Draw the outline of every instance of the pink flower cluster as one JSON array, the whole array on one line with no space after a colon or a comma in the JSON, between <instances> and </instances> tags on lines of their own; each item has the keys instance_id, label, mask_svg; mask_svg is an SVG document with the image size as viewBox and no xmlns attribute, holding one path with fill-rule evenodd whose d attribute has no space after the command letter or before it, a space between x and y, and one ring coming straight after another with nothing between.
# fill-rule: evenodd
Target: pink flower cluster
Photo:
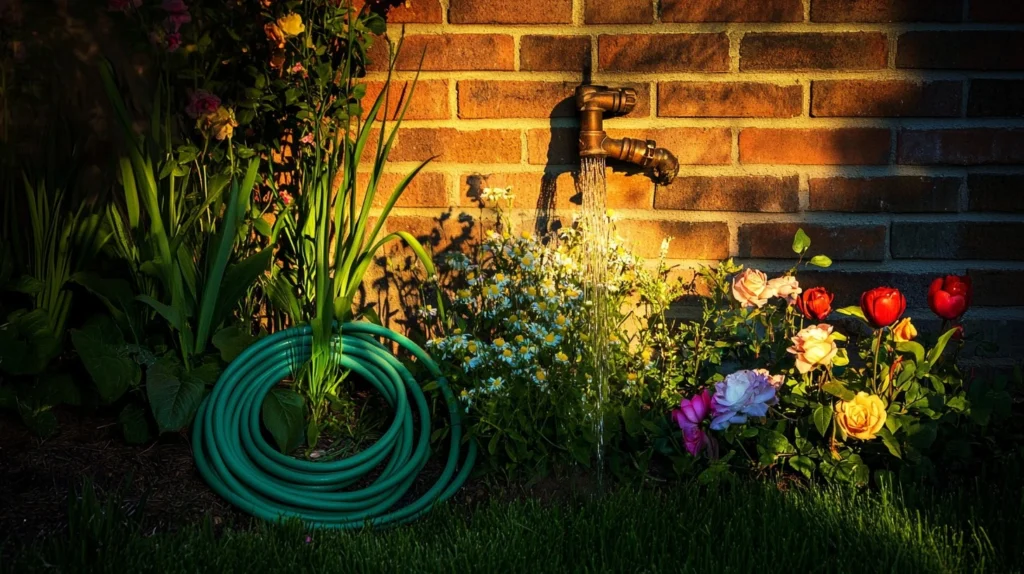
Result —
<instances>
[{"instance_id":1,"label":"pink flower cluster","mask_svg":"<svg viewBox=\"0 0 1024 574\"><path fill-rule=\"evenodd\" d=\"M681 399L680 408L672 411L672 418L682 431L686 450L693 456L697 456L706 448L713 457L717 445L703 428L703 422L711 417L710 430L723 430L732 424L746 423L748 416L762 417L766 415L768 408L778 402L776 391L784 382L784 375L771 376L765 369L737 371L716 384L714 395L707 389L688 399Z\"/></svg>"},{"instance_id":2,"label":"pink flower cluster","mask_svg":"<svg viewBox=\"0 0 1024 574\"><path fill-rule=\"evenodd\" d=\"M193 91L190 95L190 100L185 110L188 115L194 120L212 113L220 107L221 101L219 97L202 89Z\"/></svg>"},{"instance_id":3,"label":"pink flower cluster","mask_svg":"<svg viewBox=\"0 0 1024 574\"><path fill-rule=\"evenodd\" d=\"M191 22L191 15L188 8L184 0L163 0L161 7L167 14L164 24L166 35L165 44L168 51L172 52L178 49L182 43L182 39L180 31L181 26L187 23Z\"/></svg>"}]
</instances>

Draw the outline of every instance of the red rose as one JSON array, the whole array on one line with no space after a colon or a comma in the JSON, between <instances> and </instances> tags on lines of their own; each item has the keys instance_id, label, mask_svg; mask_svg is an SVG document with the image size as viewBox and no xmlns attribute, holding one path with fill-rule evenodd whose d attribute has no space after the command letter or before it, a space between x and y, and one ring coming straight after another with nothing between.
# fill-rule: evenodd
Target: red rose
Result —
<instances>
[{"instance_id":1,"label":"red rose","mask_svg":"<svg viewBox=\"0 0 1024 574\"><path fill-rule=\"evenodd\" d=\"M904 312L906 308L906 299L899 290L888 287L877 287L862 294L860 304L862 310L869 323L876 328L883 328L896 322Z\"/></svg>"},{"instance_id":2,"label":"red rose","mask_svg":"<svg viewBox=\"0 0 1024 574\"><path fill-rule=\"evenodd\" d=\"M948 276L936 278L931 284L927 296L928 305L935 314L941 318L948 320L958 319L968 308L971 302L972 292L972 285L969 276L946 275Z\"/></svg>"},{"instance_id":3,"label":"red rose","mask_svg":"<svg viewBox=\"0 0 1024 574\"><path fill-rule=\"evenodd\" d=\"M834 294L830 293L823 287L814 287L802 292L796 301L797 307L806 318L813 320L822 321L829 315L832 309L831 304L834 298Z\"/></svg>"}]
</instances>

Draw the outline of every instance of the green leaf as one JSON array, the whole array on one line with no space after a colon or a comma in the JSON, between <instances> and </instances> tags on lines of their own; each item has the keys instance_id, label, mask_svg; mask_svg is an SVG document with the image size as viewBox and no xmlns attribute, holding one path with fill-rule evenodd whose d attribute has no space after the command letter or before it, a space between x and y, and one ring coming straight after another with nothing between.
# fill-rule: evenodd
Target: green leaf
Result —
<instances>
[{"instance_id":1,"label":"green leaf","mask_svg":"<svg viewBox=\"0 0 1024 574\"><path fill-rule=\"evenodd\" d=\"M137 295L135 299L148 305L156 311L176 331L183 331L183 318L181 312L176 308L160 302L148 295Z\"/></svg>"},{"instance_id":2,"label":"green leaf","mask_svg":"<svg viewBox=\"0 0 1024 574\"><path fill-rule=\"evenodd\" d=\"M218 293L212 325L217 325L231 316L232 311L239 300L268 268L273 257L273 246L264 249L229 267L224 274L224 283Z\"/></svg>"},{"instance_id":3,"label":"green leaf","mask_svg":"<svg viewBox=\"0 0 1024 574\"><path fill-rule=\"evenodd\" d=\"M832 364L837 367L841 367L845 366L849 364L849 358L847 352L845 348L838 349L836 354L833 358Z\"/></svg>"},{"instance_id":4,"label":"green leaf","mask_svg":"<svg viewBox=\"0 0 1024 574\"><path fill-rule=\"evenodd\" d=\"M889 429L884 426L877 433L891 454L897 458L902 459L902 452L899 443Z\"/></svg>"},{"instance_id":5,"label":"green leaf","mask_svg":"<svg viewBox=\"0 0 1024 574\"><path fill-rule=\"evenodd\" d=\"M815 427L822 436L826 438L826 433L832 418L832 408L828 405L820 405L814 410L812 415Z\"/></svg>"},{"instance_id":6,"label":"green leaf","mask_svg":"<svg viewBox=\"0 0 1024 574\"><path fill-rule=\"evenodd\" d=\"M89 272L80 272L72 275L69 280L82 286L99 299L108 309L116 321L122 323L125 327L129 327L128 315L136 304L131 285L125 279L108 279Z\"/></svg>"},{"instance_id":7,"label":"green leaf","mask_svg":"<svg viewBox=\"0 0 1024 574\"><path fill-rule=\"evenodd\" d=\"M28 394L35 403L41 406L51 406L61 404L80 406L82 397L81 391L69 374L65 373L45 373L38 377Z\"/></svg>"},{"instance_id":8,"label":"green leaf","mask_svg":"<svg viewBox=\"0 0 1024 574\"><path fill-rule=\"evenodd\" d=\"M34 375L43 371L60 352L60 340L50 331L50 321L45 309L35 309L29 312L17 311L8 316L6 325L0 325L0 371L13 375Z\"/></svg>"},{"instance_id":9,"label":"green leaf","mask_svg":"<svg viewBox=\"0 0 1024 574\"><path fill-rule=\"evenodd\" d=\"M143 444L149 441L151 437L149 425L146 414L145 409L141 406L133 402L126 405L121 411L118 416L118 424L126 441L130 444Z\"/></svg>"},{"instance_id":10,"label":"green leaf","mask_svg":"<svg viewBox=\"0 0 1024 574\"><path fill-rule=\"evenodd\" d=\"M855 398L855 393L847 388L844 384L836 381L832 381L823 385L822 389L826 392L845 401L851 401Z\"/></svg>"},{"instance_id":11,"label":"green leaf","mask_svg":"<svg viewBox=\"0 0 1024 574\"><path fill-rule=\"evenodd\" d=\"M920 344L914 341L898 342L895 349L900 352L908 352L913 354L917 363L923 362L925 358L925 348Z\"/></svg>"},{"instance_id":12,"label":"green leaf","mask_svg":"<svg viewBox=\"0 0 1024 574\"><path fill-rule=\"evenodd\" d=\"M761 430L759 440L764 448L769 452L775 455L796 453L796 449L783 434L773 430Z\"/></svg>"},{"instance_id":13,"label":"green leaf","mask_svg":"<svg viewBox=\"0 0 1024 574\"><path fill-rule=\"evenodd\" d=\"M495 433L488 442L487 449L489 454L493 456L497 452L497 448L500 440L500 433Z\"/></svg>"},{"instance_id":14,"label":"green leaf","mask_svg":"<svg viewBox=\"0 0 1024 574\"><path fill-rule=\"evenodd\" d=\"M91 317L82 328L71 331L71 339L74 347L97 389L102 401L109 404L117 400L130 388L139 384L141 377L141 367L127 354L124 337L112 319L104 315Z\"/></svg>"},{"instance_id":15,"label":"green leaf","mask_svg":"<svg viewBox=\"0 0 1024 574\"><path fill-rule=\"evenodd\" d=\"M957 412L963 412L967 411L970 405L966 398L962 396L953 396L948 400L947 405L949 408Z\"/></svg>"},{"instance_id":16,"label":"green leaf","mask_svg":"<svg viewBox=\"0 0 1024 574\"><path fill-rule=\"evenodd\" d=\"M937 435L937 425L933 422L924 422L908 427L907 432L908 440L912 446L919 450L927 450L934 442Z\"/></svg>"},{"instance_id":17,"label":"green leaf","mask_svg":"<svg viewBox=\"0 0 1024 574\"><path fill-rule=\"evenodd\" d=\"M33 409L28 407L23 404L19 404L19 413L24 424L33 432L37 435L44 438L53 435L57 429L57 420L55 416L48 406L40 409Z\"/></svg>"},{"instance_id":18,"label":"green leaf","mask_svg":"<svg viewBox=\"0 0 1024 574\"><path fill-rule=\"evenodd\" d=\"M935 346L927 354L926 359L930 364L934 364L940 357L952 336L956 333L957 329L953 328L941 335L938 339Z\"/></svg>"},{"instance_id":19,"label":"green leaf","mask_svg":"<svg viewBox=\"0 0 1024 574\"><path fill-rule=\"evenodd\" d=\"M187 375L178 360L167 354L146 370L146 389L151 408L160 433L179 430L189 424L198 409L205 390L203 382L196 377Z\"/></svg>"},{"instance_id":20,"label":"green leaf","mask_svg":"<svg viewBox=\"0 0 1024 574\"><path fill-rule=\"evenodd\" d=\"M807 264L823 268L829 268L832 264L832 260L828 257L824 255L816 255L809 260Z\"/></svg>"},{"instance_id":21,"label":"green leaf","mask_svg":"<svg viewBox=\"0 0 1024 574\"><path fill-rule=\"evenodd\" d=\"M30 295L34 295L41 292L45 287L44 282L37 278L29 275L23 275L8 286L9 290Z\"/></svg>"},{"instance_id":22,"label":"green leaf","mask_svg":"<svg viewBox=\"0 0 1024 574\"><path fill-rule=\"evenodd\" d=\"M221 359L226 363L230 363L243 351L256 340L248 331L237 326L231 326L220 330L212 337L211 342L220 352Z\"/></svg>"},{"instance_id":23,"label":"green leaf","mask_svg":"<svg viewBox=\"0 0 1024 574\"><path fill-rule=\"evenodd\" d=\"M809 457L803 456L790 457L788 462L791 467L799 472L809 479L811 478L816 468L816 463Z\"/></svg>"},{"instance_id":24,"label":"green leaf","mask_svg":"<svg viewBox=\"0 0 1024 574\"><path fill-rule=\"evenodd\" d=\"M794 237L792 245L792 248L795 253L800 254L804 253L811 245L811 240L803 230L802 228L798 228Z\"/></svg>"},{"instance_id":25,"label":"green leaf","mask_svg":"<svg viewBox=\"0 0 1024 574\"><path fill-rule=\"evenodd\" d=\"M281 453L288 453L299 446L303 438L303 430L305 426L305 402L302 396L291 390L276 388L270 391L265 398L262 405L262 416L264 424L273 437Z\"/></svg>"},{"instance_id":26,"label":"green leaf","mask_svg":"<svg viewBox=\"0 0 1024 574\"><path fill-rule=\"evenodd\" d=\"M844 315L856 317L861 319L867 321L862 309L858 306L848 306L835 310L839 313Z\"/></svg>"}]
</instances>

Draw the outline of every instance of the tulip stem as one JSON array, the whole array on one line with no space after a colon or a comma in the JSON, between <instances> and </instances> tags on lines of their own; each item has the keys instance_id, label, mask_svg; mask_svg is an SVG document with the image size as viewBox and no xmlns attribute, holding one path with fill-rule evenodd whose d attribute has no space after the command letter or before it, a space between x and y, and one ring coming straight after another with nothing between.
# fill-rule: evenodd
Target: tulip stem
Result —
<instances>
[{"instance_id":1,"label":"tulip stem","mask_svg":"<svg viewBox=\"0 0 1024 574\"><path fill-rule=\"evenodd\" d=\"M874 394L878 395L878 371L880 351L882 341L883 329L878 329L877 333L877 337L875 341L875 355L874 362L873 387Z\"/></svg>"}]
</instances>

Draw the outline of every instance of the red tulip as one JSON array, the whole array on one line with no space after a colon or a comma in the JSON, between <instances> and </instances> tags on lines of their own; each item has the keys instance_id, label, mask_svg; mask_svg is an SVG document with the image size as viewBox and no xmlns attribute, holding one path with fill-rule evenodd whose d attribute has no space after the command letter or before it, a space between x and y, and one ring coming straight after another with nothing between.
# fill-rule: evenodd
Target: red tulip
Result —
<instances>
[{"instance_id":1,"label":"red tulip","mask_svg":"<svg viewBox=\"0 0 1024 574\"><path fill-rule=\"evenodd\" d=\"M831 304L834 298L834 294L830 293L823 287L813 287L802 292L796 301L797 307L806 318L813 320L822 321L832 312Z\"/></svg>"},{"instance_id":2,"label":"red tulip","mask_svg":"<svg viewBox=\"0 0 1024 574\"><path fill-rule=\"evenodd\" d=\"M877 287L862 294L860 302L861 309L869 323L876 328L883 328L896 322L904 312L906 308L906 299L899 290L888 287Z\"/></svg>"},{"instance_id":3,"label":"red tulip","mask_svg":"<svg viewBox=\"0 0 1024 574\"><path fill-rule=\"evenodd\" d=\"M931 284L927 296L928 305L935 314L941 318L948 320L958 319L970 306L972 294L972 284L969 276L946 275L948 276L936 278Z\"/></svg>"}]
</instances>

